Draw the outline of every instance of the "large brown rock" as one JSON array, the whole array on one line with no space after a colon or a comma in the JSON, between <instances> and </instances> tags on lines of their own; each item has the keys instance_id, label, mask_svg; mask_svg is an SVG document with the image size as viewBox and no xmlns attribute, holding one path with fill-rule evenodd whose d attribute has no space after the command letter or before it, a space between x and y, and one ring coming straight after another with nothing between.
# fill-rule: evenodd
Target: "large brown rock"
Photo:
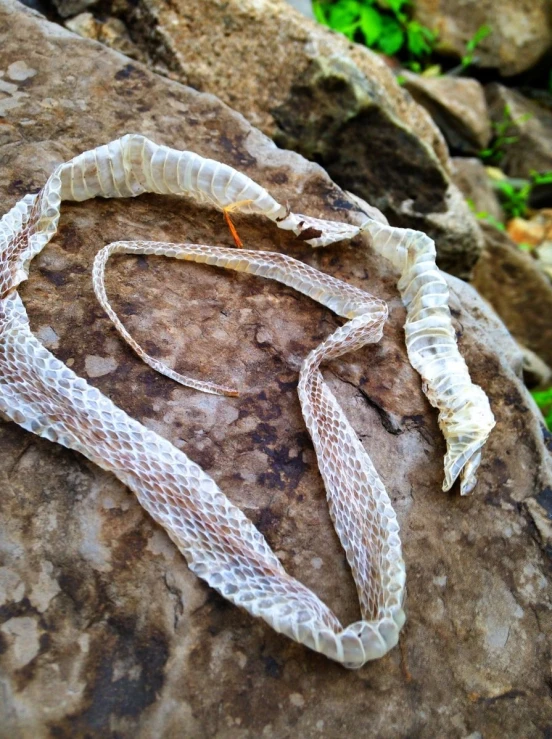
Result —
<instances>
[{"instance_id":1,"label":"large brown rock","mask_svg":"<svg viewBox=\"0 0 552 739\"><path fill-rule=\"evenodd\" d=\"M468 274L483 244L478 225L449 177L450 164L444 140L428 114L396 82L392 73L376 54L307 19L282 0L141 0L121 7L113 0L113 12L122 12L154 64L165 64L171 75L197 89L215 94L281 145L322 164L337 183L381 209L395 225L423 228L436 240L441 266L462 277Z\"/></svg>"},{"instance_id":2,"label":"large brown rock","mask_svg":"<svg viewBox=\"0 0 552 739\"><path fill-rule=\"evenodd\" d=\"M543 541L549 536L550 473L538 419L517 376L520 356L505 331L470 288L451 278L454 324L475 380L486 388L499 422L486 447L478 488L471 499L441 493L443 441L416 374L407 362L402 333L403 312L392 271L361 241L315 252L257 217L235 219L246 244L265 249L281 249L387 299L392 313L382 343L327 366L326 375L386 482L400 518L408 576L408 617L401 648L353 673L283 638L221 599L189 572L181 556L121 483L74 453L24 432L12 423L0 424L1 538L0 598L1 736L11 737L176 737L180 739L286 737L508 736L542 737L552 720L552 703L547 685L551 610ZM297 368L305 354L339 323L333 315L304 297L265 280L159 259L117 258L108 271L108 292L124 320L148 351L173 361L184 372L236 382L243 394L235 399L216 398L179 387L142 364L120 340L93 297L89 273L94 252L117 238L185 240L231 244L220 214L182 199L148 196L129 201L98 201L64 206L58 236L32 264L30 279L21 290L34 330L55 353L134 416L175 443L211 473L231 499L247 512L288 567L348 620L358 617L353 583L329 519L322 486L296 397ZM43 183L57 162L132 130L227 162L253 176L293 207L328 218L358 217L348 199L318 167L274 145L216 99L163 79L93 42L80 40L9 0L1 0L0 11L3 80L11 73L18 96L3 118L0 192L4 210Z\"/></svg>"},{"instance_id":3,"label":"large brown rock","mask_svg":"<svg viewBox=\"0 0 552 739\"><path fill-rule=\"evenodd\" d=\"M414 18L438 33L437 49L441 52L462 58L467 52L466 45L482 26L488 26L492 32L476 46L474 63L479 67L498 69L503 76L515 75L530 68L540 59L552 43L549 0L417 0L413 5Z\"/></svg>"},{"instance_id":4,"label":"large brown rock","mask_svg":"<svg viewBox=\"0 0 552 739\"><path fill-rule=\"evenodd\" d=\"M542 358L548 365L552 365L552 281L540 268L531 256L523 252L503 233L494 228L485 226L486 244L481 256L473 272L472 283L483 297L488 300L515 338Z\"/></svg>"}]
</instances>

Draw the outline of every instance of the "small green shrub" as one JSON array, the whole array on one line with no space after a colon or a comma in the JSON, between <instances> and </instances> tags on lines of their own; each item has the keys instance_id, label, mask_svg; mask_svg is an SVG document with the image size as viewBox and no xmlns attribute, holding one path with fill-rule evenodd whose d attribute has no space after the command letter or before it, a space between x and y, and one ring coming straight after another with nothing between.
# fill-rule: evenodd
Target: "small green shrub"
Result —
<instances>
[{"instance_id":1,"label":"small green shrub","mask_svg":"<svg viewBox=\"0 0 552 739\"><path fill-rule=\"evenodd\" d=\"M552 387L546 390L540 391L534 391L531 393L535 401L543 414L547 426L549 430L552 430Z\"/></svg>"},{"instance_id":2,"label":"small green shrub","mask_svg":"<svg viewBox=\"0 0 552 739\"><path fill-rule=\"evenodd\" d=\"M543 173L533 172L531 173L532 183L533 185L537 185L552 184L552 171L548 171Z\"/></svg>"},{"instance_id":3,"label":"small green shrub","mask_svg":"<svg viewBox=\"0 0 552 739\"><path fill-rule=\"evenodd\" d=\"M529 201L534 185L552 184L552 171L540 173L532 171L529 180L523 180L518 182L509 180L498 181L495 185L503 208L507 216L511 218L516 217L525 217L529 209Z\"/></svg>"},{"instance_id":4,"label":"small green shrub","mask_svg":"<svg viewBox=\"0 0 552 739\"><path fill-rule=\"evenodd\" d=\"M314 0L313 6L316 18L319 22L347 36L351 41L360 41L370 48L390 56L399 54L406 58L409 65L420 67L420 62L432 53L437 37L436 33L409 17L405 10L411 4L411 0L388 0L384 3L378 3L374 0Z\"/></svg>"},{"instance_id":5,"label":"small green shrub","mask_svg":"<svg viewBox=\"0 0 552 739\"><path fill-rule=\"evenodd\" d=\"M485 222L492 226L501 231L505 231L505 225L494 216L486 211L477 211L475 204L473 200L467 197L466 201L470 209L473 213L477 219Z\"/></svg>"},{"instance_id":6,"label":"small green shrub","mask_svg":"<svg viewBox=\"0 0 552 739\"><path fill-rule=\"evenodd\" d=\"M515 119L512 118L510 106L505 106L502 120L497 122L492 122L493 134L493 138L489 147L479 152L479 158L488 164L499 165L505 154L505 149L510 145L519 141L519 136L515 135L509 135L509 131L513 125L522 123L532 118L531 113L524 114Z\"/></svg>"},{"instance_id":7,"label":"small green shrub","mask_svg":"<svg viewBox=\"0 0 552 739\"><path fill-rule=\"evenodd\" d=\"M489 25L481 25L478 29L467 43L466 46L466 53L461 60L461 68L463 70L472 65L475 57L475 52L478 45L493 32Z\"/></svg>"},{"instance_id":8,"label":"small green shrub","mask_svg":"<svg viewBox=\"0 0 552 739\"><path fill-rule=\"evenodd\" d=\"M528 203L532 187L532 182L528 181L520 185L515 184L507 180L502 181L498 181L496 185L500 201L505 212L509 218L520 217L525 217L528 209Z\"/></svg>"}]
</instances>

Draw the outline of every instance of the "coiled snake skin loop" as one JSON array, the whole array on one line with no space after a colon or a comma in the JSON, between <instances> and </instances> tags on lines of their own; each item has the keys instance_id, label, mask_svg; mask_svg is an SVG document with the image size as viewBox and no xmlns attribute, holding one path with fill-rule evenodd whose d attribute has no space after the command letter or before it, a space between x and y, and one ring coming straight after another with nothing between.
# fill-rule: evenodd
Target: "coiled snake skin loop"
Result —
<instances>
[{"instance_id":1,"label":"coiled snake skin loop","mask_svg":"<svg viewBox=\"0 0 552 739\"><path fill-rule=\"evenodd\" d=\"M154 144L142 136L132 135L85 153L56 169L38 196L25 195L0 221L0 411L25 429L78 451L103 468L111 471L134 491L143 507L166 529L193 571L228 599L269 623L275 630L353 669L383 655L397 643L404 616L405 573L396 517L387 494L367 454L319 371L320 363L380 339L387 312L385 304L360 290L283 255L199 245L117 241L101 250L94 263L93 280L97 296L123 336L145 361L179 382L209 392L235 394L235 390L181 376L147 355L126 331L109 304L103 284L105 264L112 253L154 254L200 262L272 278L311 297L349 320L306 357L301 370L298 391L305 422L313 440L334 526L349 561L358 592L362 620L344 628L329 608L314 593L287 574L261 534L203 470L168 441L136 422L52 355L31 333L28 318L15 287L27 277L30 261L56 233L61 201L97 197L130 197L146 192L184 194L225 209L238 204L241 210L262 214L312 245L321 246L368 231L377 250L393 262L402 275L399 287L408 311L407 340L411 361L422 375L430 401L439 408L441 427L449 444L445 485L450 485L462 472L464 491L473 486L481 448L494 422L485 394L471 382L454 340L443 284L431 252L432 242L417 232L395 229L369 220L361 227L292 214L249 178L223 164ZM458 400L458 386L468 399L468 411Z\"/></svg>"}]
</instances>

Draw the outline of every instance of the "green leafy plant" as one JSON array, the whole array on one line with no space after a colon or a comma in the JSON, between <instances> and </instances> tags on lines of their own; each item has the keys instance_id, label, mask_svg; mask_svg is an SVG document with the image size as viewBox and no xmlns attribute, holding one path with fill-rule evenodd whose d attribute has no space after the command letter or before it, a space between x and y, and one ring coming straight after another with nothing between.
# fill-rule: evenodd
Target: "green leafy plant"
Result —
<instances>
[{"instance_id":1,"label":"green leafy plant","mask_svg":"<svg viewBox=\"0 0 552 739\"><path fill-rule=\"evenodd\" d=\"M549 430L552 430L552 387L546 390L540 391L534 391L531 393L535 401L543 414L547 426Z\"/></svg>"},{"instance_id":2,"label":"green leafy plant","mask_svg":"<svg viewBox=\"0 0 552 739\"><path fill-rule=\"evenodd\" d=\"M493 132L493 138L489 147L479 152L479 157L485 162L489 164L500 164L505 154L505 149L510 145L519 141L519 136L509 134L512 126L520 124L532 118L531 113L524 114L515 119L512 116L510 106L505 106L502 120L497 122L492 122Z\"/></svg>"},{"instance_id":3,"label":"green leafy plant","mask_svg":"<svg viewBox=\"0 0 552 739\"><path fill-rule=\"evenodd\" d=\"M548 171L540 173L533 171L531 173L532 185L537 185L552 184L552 171Z\"/></svg>"},{"instance_id":4,"label":"green leafy plant","mask_svg":"<svg viewBox=\"0 0 552 739\"><path fill-rule=\"evenodd\" d=\"M461 69L463 70L472 65L475 57L475 52L478 45L493 32L489 25L481 25L478 29L467 43L466 46L466 53L461 60Z\"/></svg>"},{"instance_id":5,"label":"green leafy plant","mask_svg":"<svg viewBox=\"0 0 552 739\"><path fill-rule=\"evenodd\" d=\"M497 229L505 232L505 225L494 216L486 211L478 211L475 204L473 200L467 197L466 201L470 209L474 214L477 219L485 222Z\"/></svg>"},{"instance_id":6,"label":"green leafy plant","mask_svg":"<svg viewBox=\"0 0 552 739\"><path fill-rule=\"evenodd\" d=\"M507 180L496 182L496 186L502 206L507 216L511 218L518 217L523 217L527 214L529 197L530 197L532 186L532 182L528 181L519 185Z\"/></svg>"},{"instance_id":7,"label":"green leafy plant","mask_svg":"<svg viewBox=\"0 0 552 739\"><path fill-rule=\"evenodd\" d=\"M531 171L529 180L498 180L495 184L502 206L507 216L511 218L516 217L525 217L529 208L529 201L533 188L537 185L552 184L552 171L539 173L535 171Z\"/></svg>"},{"instance_id":8,"label":"green leafy plant","mask_svg":"<svg viewBox=\"0 0 552 739\"><path fill-rule=\"evenodd\" d=\"M421 68L420 61L429 56L433 50L437 36L433 31L409 17L405 10L411 4L411 0L386 0L385 4L370 0L314 0L313 6L316 18L319 22L344 34L351 40L363 42L366 46L390 56L397 54L407 57L407 63Z\"/></svg>"}]
</instances>

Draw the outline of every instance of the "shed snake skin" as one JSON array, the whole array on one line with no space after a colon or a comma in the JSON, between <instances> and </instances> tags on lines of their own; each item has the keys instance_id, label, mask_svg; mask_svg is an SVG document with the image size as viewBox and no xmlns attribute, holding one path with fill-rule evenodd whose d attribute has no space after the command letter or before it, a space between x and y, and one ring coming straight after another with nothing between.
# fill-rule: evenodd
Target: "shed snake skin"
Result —
<instances>
[{"instance_id":1,"label":"shed snake skin","mask_svg":"<svg viewBox=\"0 0 552 739\"><path fill-rule=\"evenodd\" d=\"M301 368L298 391L305 422L312 438L326 490L331 518L352 570L363 620L345 627L314 593L288 574L261 534L197 464L166 440L134 420L56 358L31 333L28 317L16 288L27 277L30 262L56 233L61 200L81 201L96 197L130 197L149 192L186 195L221 208L261 214L316 247L368 233L374 249L392 262L400 273L399 291L407 308L406 339L410 361L421 375L428 400L439 409L439 422L447 442L444 489L449 489L459 475L463 495L473 490L481 450L495 422L486 396L471 380L457 347L451 323L446 283L436 267L434 243L420 232L392 228L370 219L361 227L292 214L255 182L224 164L157 145L140 135L130 135L78 156L57 168L38 195L27 195L0 220L0 411L25 429L77 451L115 475L133 491L144 508L166 530L195 573L226 598L264 620L277 631L353 669L386 654L397 642L404 619L405 571L395 512L377 472L320 372L320 363L380 339L388 311L383 301L282 254L208 246L141 242L117 242L102 249L94 262L93 281L97 296L123 336L146 362L181 383L208 392L235 394L232 389L182 376L153 359L129 336L108 302L102 280L106 263L111 253L156 254L214 265L275 279L307 295L349 320L308 355Z\"/></svg>"}]
</instances>

